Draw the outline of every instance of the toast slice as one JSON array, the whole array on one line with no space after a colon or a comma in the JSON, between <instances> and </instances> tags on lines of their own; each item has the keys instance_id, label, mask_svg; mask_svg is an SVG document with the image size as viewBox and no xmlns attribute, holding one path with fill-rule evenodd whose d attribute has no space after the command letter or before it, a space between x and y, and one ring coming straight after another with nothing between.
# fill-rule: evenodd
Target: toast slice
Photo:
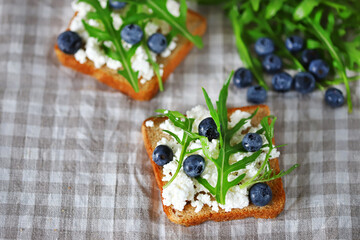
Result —
<instances>
[{"instance_id":1,"label":"toast slice","mask_svg":"<svg viewBox=\"0 0 360 240\"><path fill-rule=\"evenodd\" d=\"M272 201L267 205L263 207L259 207L252 204L242 209L232 209L229 213L220 208L218 212L213 211L208 205L204 205L200 212L195 213L195 207L190 206L190 203L186 204L183 211L176 210L171 206L166 206L163 204L164 211L170 220L175 223L187 226L196 225L209 220L218 221L226 221L251 217L260 218L274 218L284 209L285 203L285 194L281 178L266 183L271 187L273 195ZM163 133L159 126L163 122L168 118L166 117L152 117L147 119L146 119L142 125L142 132L144 143L154 171L156 181L161 191L161 195L162 197L163 186L167 183L162 181L163 175L161 166L156 165L152 159L152 154L158 141L163 137L169 137L169 135ZM253 113L259 106L259 110L250 123L254 126L258 125L263 117L268 116L270 113L268 106L264 105L259 105L257 106L252 106L228 109L228 116L230 116L234 111L239 110ZM279 171L279 162L277 158L270 160L270 164L277 174ZM145 123L149 120L151 120L155 123L153 127L147 127Z\"/></svg>"},{"instance_id":2,"label":"toast slice","mask_svg":"<svg viewBox=\"0 0 360 240\"><path fill-rule=\"evenodd\" d=\"M158 79L155 75L151 80L143 84L139 83L139 92L135 92L129 82L121 75L117 71L104 66L96 69L92 61L88 60L83 64L80 64L73 55L66 54L61 51L56 44L55 49L56 54L60 62L65 66L73 69L79 72L92 76L101 82L109 86L122 92L135 100L143 100L141 101L149 100L155 96L159 89ZM165 58L158 56L158 64L164 64L164 70L162 78L164 82L175 69L184 59L193 47L194 44L179 34L176 49L174 49L169 57ZM206 19L197 13L191 10L188 10L187 15L187 27L192 34L201 36L205 33L206 27Z\"/></svg>"}]
</instances>

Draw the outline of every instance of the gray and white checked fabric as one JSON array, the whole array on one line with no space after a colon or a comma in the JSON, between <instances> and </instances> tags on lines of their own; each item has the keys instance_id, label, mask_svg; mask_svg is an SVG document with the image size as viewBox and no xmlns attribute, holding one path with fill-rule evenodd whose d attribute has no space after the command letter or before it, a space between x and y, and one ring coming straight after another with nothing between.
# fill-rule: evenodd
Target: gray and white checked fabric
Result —
<instances>
[{"instance_id":1,"label":"gray and white checked fabric","mask_svg":"<svg viewBox=\"0 0 360 240\"><path fill-rule=\"evenodd\" d=\"M286 143L280 159L282 168L287 168L298 162L302 166L292 174L283 178L287 198L285 210L274 220L248 219L220 223L208 222L198 226L187 228L173 224L166 217L162 210L159 193L143 144L140 129L143 120L154 114L154 110L160 107L184 111L197 104L204 104L200 87L205 86L213 100L217 97L219 88L231 70L241 66L235 47L234 40L229 22L217 8L194 7L207 17L209 28L204 38L205 46L202 50L195 49L173 74L165 85L165 91L149 102L136 102L88 77L61 66L54 55L53 47L57 34L64 30L71 16L70 1L50 0L0 0L0 239L231 239L360 239L360 163L360 83L351 83L355 112L349 116L345 107L335 110L328 108L323 102L323 93L316 92L308 96L300 96L295 93L281 95L270 92L267 103L278 118L276 125L276 141L280 144ZM228 106L246 106L245 90L238 90L231 87Z\"/></svg>"}]
</instances>

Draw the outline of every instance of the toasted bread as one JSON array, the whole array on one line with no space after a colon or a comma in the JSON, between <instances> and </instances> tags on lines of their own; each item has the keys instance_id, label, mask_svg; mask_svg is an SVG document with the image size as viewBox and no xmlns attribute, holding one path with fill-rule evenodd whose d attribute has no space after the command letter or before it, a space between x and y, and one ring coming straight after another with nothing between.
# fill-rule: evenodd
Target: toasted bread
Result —
<instances>
[{"instance_id":1,"label":"toasted bread","mask_svg":"<svg viewBox=\"0 0 360 240\"><path fill-rule=\"evenodd\" d=\"M155 96L159 89L158 79L155 75L151 80L143 84L139 83L139 92L135 92L129 82L121 75L116 71L104 66L96 69L92 61L88 60L83 64L80 64L73 55L65 54L55 44L55 51L58 58L63 65L85 74L91 75L103 83L126 94L127 95L136 100L149 100ZM165 58L159 57L158 63L164 65L162 80L165 82L169 76L184 59L193 47L194 44L179 34L176 48L169 57ZM206 19L197 13L191 10L188 10L187 19L187 27L193 35L204 35L206 28Z\"/></svg>"},{"instance_id":2,"label":"toasted bread","mask_svg":"<svg viewBox=\"0 0 360 240\"><path fill-rule=\"evenodd\" d=\"M285 194L281 178L266 183L271 187L273 195L272 201L267 205L263 207L259 207L252 204L245 208L241 209L232 209L229 213L220 208L218 212L213 211L209 206L204 205L201 211L195 214L195 208L188 203L182 211L175 210L172 206L166 206L163 204L164 211L170 220L175 223L187 226L196 225L209 220L218 221L225 221L245 218L249 217L262 218L275 218L283 209L285 205ZM163 175L161 166L156 165L152 159L152 154L159 140L163 137L170 137L161 131L159 125L167 119L166 117L152 117L146 120L145 120L142 126L142 132L144 143L154 171L156 181L161 191L162 196L163 186L167 183L162 181ZM228 110L229 117L234 111L239 110L253 113L259 106L259 110L250 123L254 126L259 124L262 118L270 114L269 108L265 105L260 105L256 106L252 106L239 108L233 108ZM279 171L279 162L277 158L270 160L270 164L277 174ZM145 123L149 120L151 120L155 123L153 127L146 127Z\"/></svg>"}]
</instances>

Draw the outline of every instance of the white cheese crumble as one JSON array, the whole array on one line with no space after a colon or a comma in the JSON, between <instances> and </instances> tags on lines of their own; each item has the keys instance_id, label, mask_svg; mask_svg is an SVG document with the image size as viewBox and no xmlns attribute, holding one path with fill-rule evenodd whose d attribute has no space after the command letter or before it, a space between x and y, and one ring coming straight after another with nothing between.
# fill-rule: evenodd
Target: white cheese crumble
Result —
<instances>
[{"instance_id":1,"label":"white cheese crumble","mask_svg":"<svg viewBox=\"0 0 360 240\"><path fill-rule=\"evenodd\" d=\"M163 190L162 196L164 205L168 206L172 206L177 210L182 211L186 204L190 202L191 206L195 207L195 212L200 212L204 205L211 207L213 211L218 212L220 208L228 212L235 208L243 208L249 206L248 189L242 189L238 186L231 187L225 196L225 205L218 204L213 196L209 192L209 191L195 180L187 176L181 167L177 176L171 184ZM174 151L174 160L163 166L163 181L169 181L175 173L178 166L178 161L180 157L182 146L171 137L171 139L162 138L156 145L167 145ZM243 181L247 181L256 174L261 165L265 159L268 149L264 149L264 152L253 162L247 165L245 169L234 172L229 175L228 180L231 181L241 174L246 173L246 176ZM199 154L205 158L206 166L201 176L208 181L210 185L215 186L217 182L217 169L214 163L207 159L201 149L193 154ZM210 116L209 110L202 106L197 106L186 112L187 117L195 119L192 131L198 133L198 126L201 121ZM249 120L234 136L232 140L233 144L241 143L243 137L242 130L247 130L250 132L256 132L262 126L252 126ZM183 130L173 125L169 119L160 124L160 129L172 131L182 140ZM249 113L237 110L230 116L229 127L235 126L241 119L250 117ZM213 139L209 144L210 155L214 158L217 158L219 151L219 140ZM230 158L229 163L232 164L254 153L238 153L233 154ZM202 148L199 139L190 143L188 150ZM271 152L271 158L276 158L281 154L275 149ZM263 144L268 144L266 138L262 134Z\"/></svg>"},{"instance_id":2,"label":"white cheese crumble","mask_svg":"<svg viewBox=\"0 0 360 240\"><path fill-rule=\"evenodd\" d=\"M114 47L111 42L101 42L94 38L90 37L83 25L82 20L86 20L89 25L101 28L101 24L96 20L86 18L88 12L94 11L93 7L85 3L74 0L72 3L72 8L77 14L73 19L70 25L70 30L78 33L85 43L84 49L80 49L75 55L75 59L81 64L85 63L87 59L91 60L94 64L95 68L100 68L106 65L109 69L118 70L122 69L122 65L120 61L108 57L102 48L102 44L110 48ZM131 64L134 71L139 71L140 84L144 84L155 76L153 68L149 62L148 57L143 47L139 46L131 60ZM164 21L153 19L147 23L144 30L146 38L157 32L165 34L169 33L170 28L169 24ZM158 55L152 52L151 55L154 61L157 61L158 56L165 58L171 55L172 51L177 47L177 39L175 36L164 51L164 52ZM167 5L169 12L175 16L180 16L179 4L174 0L168 0ZM121 16L121 12L113 12L111 14L113 21L113 25L116 30L120 29L123 23L123 20ZM102 7L105 8L108 0L99 0ZM164 69L163 71L164 65L160 63L160 75L163 75ZM128 49L132 46L123 42L124 48Z\"/></svg>"},{"instance_id":3,"label":"white cheese crumble","mask_svg":"<svg viewBox=\"0 0 360 240\"><path fill-rule=\"evenodd\" d=\"M168 0L166 4L166 6L168 10L173 16L178 17L180 16L180 7L179 3L174 0Z\"/></svg>"},{"instance_id":4,"label":"white cheese crumble","mask_svg":"<svg viewBox=\"0 0 360 240\"><path fill-rule=\"evenodd\" d=\"M154 122L151 120L149 120L145 122L145 126L148 127L154 127Z\"/></svg>"}]
</instances>

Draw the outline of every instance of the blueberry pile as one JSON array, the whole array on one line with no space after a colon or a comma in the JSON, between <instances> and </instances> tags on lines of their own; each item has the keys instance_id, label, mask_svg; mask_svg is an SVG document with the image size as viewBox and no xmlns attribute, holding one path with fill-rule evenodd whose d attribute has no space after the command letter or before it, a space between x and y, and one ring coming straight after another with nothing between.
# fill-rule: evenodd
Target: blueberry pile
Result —
<instances>
[{"instance_id":1,"label":"blueberry pile","mask_svg":"<svg viewBox=\"0 0 360 240\"><path fill-rule=\"evenodd\" d=\"M307 94L315 90L316 82L325 79L329 73L330 69L328 64L320 58L318 52L314 49L304 49L305 47L304 39L299 36L289 36L285 41L285 48L292 54L299 54L302 65L309 70L306 72L299 72L293 77L287 73L282 71L283 63L280 57L275 54L275 47L274 43L270 38L264 37L258 39L255 44L255 51L258 56L262 58L262 66L265 72L273 75L271 84L274 90L278 92L286 92L293 89L302 94ZM249 69L244 68L240 68L234 73L233 82L236 87L241 88L250 86L247 92L247 100L252 103L259 104L265 102L267 98L267 92L263 87L258 85L252 86L253 79L253 75ZM326 91L325 98L325 102L330 106L335 108L343 105L345 101L342 92L338 89L334 88L330 88Z\"/></svg>"}]
</instances>

